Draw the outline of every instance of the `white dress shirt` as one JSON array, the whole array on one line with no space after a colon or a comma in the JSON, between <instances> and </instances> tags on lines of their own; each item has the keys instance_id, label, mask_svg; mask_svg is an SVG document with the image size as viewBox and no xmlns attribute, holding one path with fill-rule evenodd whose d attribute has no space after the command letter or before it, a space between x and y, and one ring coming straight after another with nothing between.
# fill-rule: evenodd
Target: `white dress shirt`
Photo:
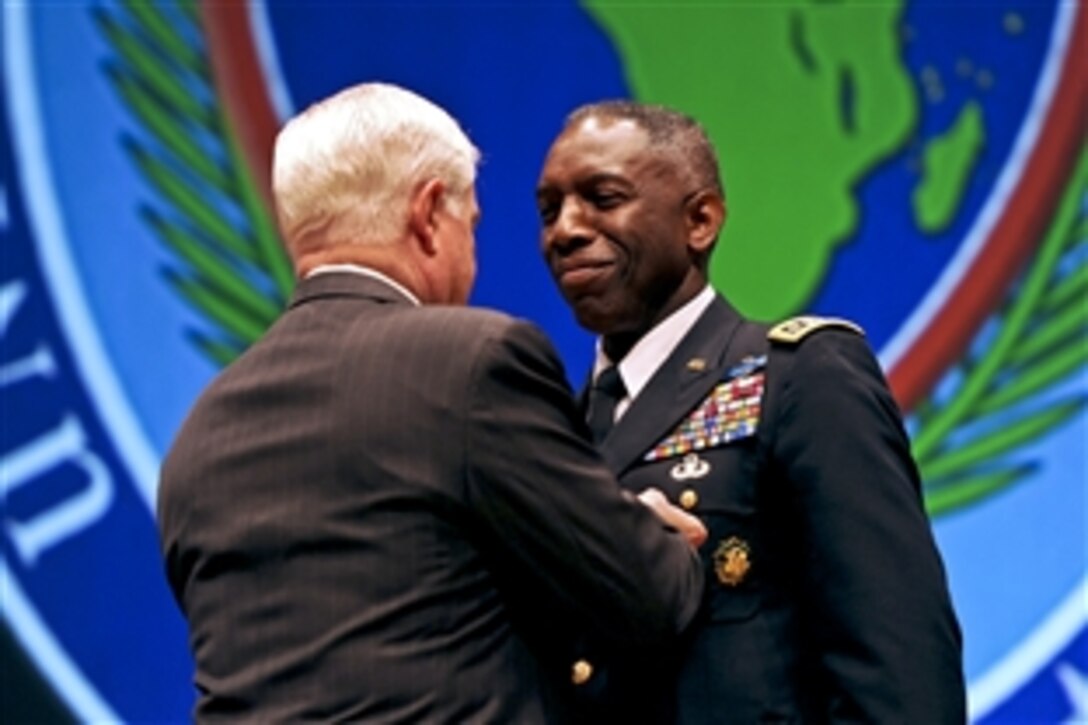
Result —
<instances>
[{"instance_id":1,"label":"white dress shirt","mask_svg":"<svg viewBox=\"0 0 1088 725\"><path fill-rule=\"evenodd\" d=\"M619 420L637 396L715 298L715 292L708 283L700 293L655 326L638 341L619 363L618 370L627 392L626 396L617 403L615 411L615 420ZM602 340L598 338L593 373L594 381L603 369L613 364L604 352Z\"/></svg>"}]
</instances>

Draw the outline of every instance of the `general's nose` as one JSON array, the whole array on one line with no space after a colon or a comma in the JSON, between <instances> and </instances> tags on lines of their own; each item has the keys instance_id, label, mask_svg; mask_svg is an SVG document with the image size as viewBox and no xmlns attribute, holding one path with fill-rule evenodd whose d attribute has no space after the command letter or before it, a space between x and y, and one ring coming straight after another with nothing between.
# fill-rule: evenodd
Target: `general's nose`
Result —
<instances>
[{"instance_id":1,"label":"general's nose","mask_svg":"<svg viewBox=\"0 0 1088 725\"><path fill-rule=\"evenodd\" d=\"M561 202L551 223L544 228L544 241L545 249L554 247L562 251L585 242L591 237L582 207L577 199L566 198Z\"/></svg>"}]
</instances>

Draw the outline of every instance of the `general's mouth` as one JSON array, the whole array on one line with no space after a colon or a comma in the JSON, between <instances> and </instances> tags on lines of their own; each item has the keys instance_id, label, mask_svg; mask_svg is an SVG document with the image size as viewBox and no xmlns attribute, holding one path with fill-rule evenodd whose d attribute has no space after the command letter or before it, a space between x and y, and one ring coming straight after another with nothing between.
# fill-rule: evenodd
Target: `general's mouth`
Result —
<instances>
[{"instance_id":1,"label":"general's mouth","mask_svg":"<svg viewBox=\"0 0 1088 725\"><path fill-rule=\"evenodd\" d=\"M559 284L566 290L573 292L580 291L593 286L609 276L615 263L611 261L592 261L561 265L557 277Z\"/></svg>"}]
</instances>

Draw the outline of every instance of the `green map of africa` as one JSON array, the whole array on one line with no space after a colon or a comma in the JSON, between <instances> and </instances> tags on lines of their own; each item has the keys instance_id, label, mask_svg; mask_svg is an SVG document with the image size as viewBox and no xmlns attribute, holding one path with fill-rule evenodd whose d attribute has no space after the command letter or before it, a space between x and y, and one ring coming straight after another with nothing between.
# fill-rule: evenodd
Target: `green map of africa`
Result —
<instances>
[{"instance_id":1,"label":"green map of africa","mask_svg":"<svg viewBox=\"0 0 1088 725\"><path fill-rule=\"evenodd\" d=\"M918 124L920 100L900 54L906 31L901 25L902 1L858 4L798 0L643 3L634 4L588 0L585 5L620 50L633 95L640 100L677 107L701 121L719 151L730 213L711 266L712 282L748 315L765 320L781 319L802 310L818 289L838 248L852 237L861 211L853 190L877 164L905 148ZM928 140L918 164L919 179L911 200L916 225L922 233L938 232L951 221L982 145L984 130L979 106L968 101L943 135Z\"/></svg>"}]
</instances>

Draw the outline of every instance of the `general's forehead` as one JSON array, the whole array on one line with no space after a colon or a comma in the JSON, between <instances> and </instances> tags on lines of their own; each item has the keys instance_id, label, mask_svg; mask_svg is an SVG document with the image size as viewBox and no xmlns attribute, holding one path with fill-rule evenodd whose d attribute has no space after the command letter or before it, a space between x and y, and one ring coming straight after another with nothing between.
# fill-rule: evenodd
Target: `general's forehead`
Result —
<instances>
[{"instance_id":1,"label":"general's forehead","mask_svg":"<svg viewBox=\"0 0 1088 725\"><path fill-rule=\"evenodd\" d=\"M542 170L542 179L547 180L551 177L573 173L578 174L610 174L625 175L668 164L665 149L651 146L649 134L633 120L591 116L566 128L553 143Z\"/></svg>"},{"instance_id":2,"label":"general's forehead","mask_svg":"<svg viewBox=\"0 0 1088 725\"><path fill-rule=\"evenodd\" d=\"M564 146L583 145L604 147L631 146L644 148L649 142L649 133L633 119L602 116L588 116L566 127L556 140L553 148Z\"/></svg>"}]
</instances>

